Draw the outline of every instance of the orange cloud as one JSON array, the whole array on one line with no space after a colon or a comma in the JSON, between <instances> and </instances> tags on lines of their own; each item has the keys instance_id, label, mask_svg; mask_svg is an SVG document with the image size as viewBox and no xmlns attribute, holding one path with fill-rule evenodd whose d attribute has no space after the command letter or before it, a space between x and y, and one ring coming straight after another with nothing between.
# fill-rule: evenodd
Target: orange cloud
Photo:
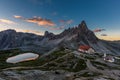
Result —
<instances>
[{"instance_id":1,"label":"orange cloud","mask_svg":"<svg viewBox=\"0 0 120 80\"><path fill-rule=\"evenodd\" d=\"M97 37L104 40L108 40L112 41L116 40L120 40L119 34L120 35L120 34L107 33L110 35L104 36L103 36L96 34Z\"/></svg>"},{"instance_id":2,"label":"orange cloud","mask_svg":"<svg viewBox=\"0 0 120 80\"><path fill-rule=\"evenodd\" d=\"M56 24L50 20L49 19L45 19L38 17L34 17L36 18L26 19L25 21L38 24L40 26L47 26L45 27L51 26L55 26Z\"/></svg>"},{"instance_id":3,"label":"orange cloud","mask_svg":"<svg viewBox=\"0 0 120 80\"><path fill-rule=\"evenodd\" d=\"M98 29L93 30L93 32L98 32L105 31L105 29L101 29L97 28Z\"/></svg>"},{"instance_id":4,"label":"orange cloud","mask_svg":"<svg viewBox=\"0 0 120 80\"><path fill-rule=\"evenodd\" d=\"M56 24L49 19L44 19L40 17L35 16L32 18L28 18L28 19L21 16L16 16L15 14L14 18L20 19L30 23L34 23L40 26L45 27L49 27L49 29L54 30L59 30L64 29L65 25L61 25L60 27L56 27ZM66 21L67 24L69 24L73 21L71 19L70 21Z\"/></svg>"},{"instance_id":5,"label":"orange cloud","mask_svg":"<svg viewBox=\"0 0 120 80\"><path fill-rule=\"evenodd\" d=\"M34 16L36 17L31 18L28 18L28 19L21 16L15 15L14 14L14 18L25 20L26 22L35 23L39 25L40 26L45 26L46 27L51 26L55 26L56 24L55 23L48 19L44 19L40 17Z\"/></svg>"},{"instance_id":6,"label":"orange cloud","mask_svg":"<svg viewBox=\"0 0 120 80\"><path fill-rule=\"evenodd\" d=\"M11 24L17 24L15 22L7 19L0 19L0 23Z\"/></svg>"},{"instance_id":7,"label":"orange cloud","mask_svg":"<svg viewBox=\"0 0 120 80\"><path fill-rule=\"evenodd\" d=\"M70 24L74 22L73 21L72 19L68 20L60 20L59 22L66 24Z\"/></svg>"},{"instance_id":8,"label":"orange cloud","mask_svg":"<svg viewBox=\"0 0 120 80\"><path fill-rule=\"evenodd\" d=\"M20 19L24 17L18 15L14 15L14 18Z\"/></svg>"}]
</instances>

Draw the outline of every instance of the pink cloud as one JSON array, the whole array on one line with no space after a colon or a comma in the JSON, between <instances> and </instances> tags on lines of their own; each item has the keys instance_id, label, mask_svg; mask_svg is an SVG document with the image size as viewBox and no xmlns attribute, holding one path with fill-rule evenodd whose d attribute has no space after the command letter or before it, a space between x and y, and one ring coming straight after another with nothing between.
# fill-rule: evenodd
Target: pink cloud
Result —
<instances>
[{"instance_id":1,"label":"pink cloud","mask_svg":"<svg viewBox=\"0 0 120 80\"><path fill-rule=\"evenodd\" d=\"M24 17L18 15L14 15L14 18L21 19Z\"/></svg>"},{"instance_id":2,"label":"pink cloud","mask_svg":"<svg viewBox=\"0 0 120 80\"><path fill-rule=\"evenodd\" d=\"M35 18L27 19L25 21L38 24L40 26L47 26L45 27L51 26L55 26L56 24L50 20L49 19L45 19L38 17Z\"/></svg>"},{"instance_id":3,"label":"pink cloud","mask_svg":"<svg viewBox=\"0 0 120 80\"><path fill-rule=\"evenodd\" d=\"M69 24L73 23L73 20L71 19L69 20L59 20L60 23Z\"/></svg>"},{"instance_id":4,"label":"pink cloud","mask_svg":"<svg viewBox=\"0 0 120 80\"><path fill-rule=\"evenodd\" d=\"M101 29L97 28L98 29L93 30L93 32L98 32L105 31L105 29Z\"/></svg>"},{"instance_id":5,"label":"pink cloud","mask_svg":"<svg viewBox=\"0 0 120 80\"><path fill-rule=\"evenodd\" d=\"M11 24L16 24L14 21L6 19L0 19L0 23Z\"/></svg>"},{"instance_id":6,"label":"pink cloud","mask_svg":"<svg viewBox=\"0 0 120 80\"><path fill-rule=\"evenodd\" d=\"M34 23L38 25L43 27L47 27L52 30L59 30L64 29L65 25L72 23L72 20L68 20L67 19L66 24L63 24L59 26L61 27L56 27L56 25L53 21L49 19L45 19L40 17L35 16L32 18L25 18L21 16L14 16L14 18L20 19L30 23Z\"/></svg>"},{"instance_id":7,"label":"pink cloud","mask_svg":"<svg viewBox=\"0 0 120 80\"><path fill-rule=\"evenodd\" d=\"M14 14L14 18L21 19L27 22L39 24L37 25L46 27L51 26L55 26L56 24L49 19L44 19L40 17L35 16L32 18L28 18L28 19L21 16L15 15Z\"/></svg>"}]
</instances>

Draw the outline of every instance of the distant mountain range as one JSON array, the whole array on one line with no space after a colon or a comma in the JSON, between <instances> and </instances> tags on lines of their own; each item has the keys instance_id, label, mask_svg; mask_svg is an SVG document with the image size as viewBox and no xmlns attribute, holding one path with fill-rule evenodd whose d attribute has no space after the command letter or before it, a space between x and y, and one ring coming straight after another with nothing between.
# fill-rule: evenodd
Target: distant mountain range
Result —
<instances>
[{"instance_id":1,"label":"distant mountain range","mask_svg":"<svg viewBox=\"0 0 120 80\"><path fill-rule=\"evenodd\" d=\"M89 30L85 22L86 21L82 21L78 26L71 28L66 29L61 33L56 35L50 32L46 31L45 32L43 36L36 35L31 33L27 33L17 32L14 30L9 29L4 31L1 31L0 34L0 50L5 50L18 48L24 50L31 51L35 51L41 53L43 53L48 52L57 47L62 46L66 48L73 49L77 49L81 45L88 45L92 47L95 51L101 53L118 54L120 55L120 41L107 41L98 39L95 35L93 31Z\"/></svg>"}]
</instances>

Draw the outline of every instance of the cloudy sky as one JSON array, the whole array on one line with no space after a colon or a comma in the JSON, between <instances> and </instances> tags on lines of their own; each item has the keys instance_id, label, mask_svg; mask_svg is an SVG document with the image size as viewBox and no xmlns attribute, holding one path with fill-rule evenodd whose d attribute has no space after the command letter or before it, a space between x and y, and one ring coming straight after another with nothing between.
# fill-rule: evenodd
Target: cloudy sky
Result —
<instances>
[{"instance_id":1,"label":"cloudy sky","mask_svg":"<svg viewBox=\"0 0 120 80\"><path fill-rule=\"evenodd\" d=\"M77 25L83 20L85 20L89 28L89 29L93 30L98 37L102 39L111 40L120 40L120 0L0 0L0 31L8 29L15 29L16 31L34 33L39 35L43 35L46 30L54 33L57 34L70 27L73 27Z\"/></svg>"}]
</instances>

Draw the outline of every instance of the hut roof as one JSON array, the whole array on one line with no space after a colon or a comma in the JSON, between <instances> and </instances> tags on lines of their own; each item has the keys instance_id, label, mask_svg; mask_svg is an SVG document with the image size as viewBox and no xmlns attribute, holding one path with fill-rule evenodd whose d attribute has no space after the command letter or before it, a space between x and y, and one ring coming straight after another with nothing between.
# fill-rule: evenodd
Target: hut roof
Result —
<instances>
[{"instance_id":1,"label":"hut roof","mask_svg":"<svg viewBox=\"0 0 120 80\"><path fill-rule=\"evenodd\" d=\"M86 50L90 49L91 47L87 45L81 45L79 48L79 49Z\"/></svg>"}]
</instances>

